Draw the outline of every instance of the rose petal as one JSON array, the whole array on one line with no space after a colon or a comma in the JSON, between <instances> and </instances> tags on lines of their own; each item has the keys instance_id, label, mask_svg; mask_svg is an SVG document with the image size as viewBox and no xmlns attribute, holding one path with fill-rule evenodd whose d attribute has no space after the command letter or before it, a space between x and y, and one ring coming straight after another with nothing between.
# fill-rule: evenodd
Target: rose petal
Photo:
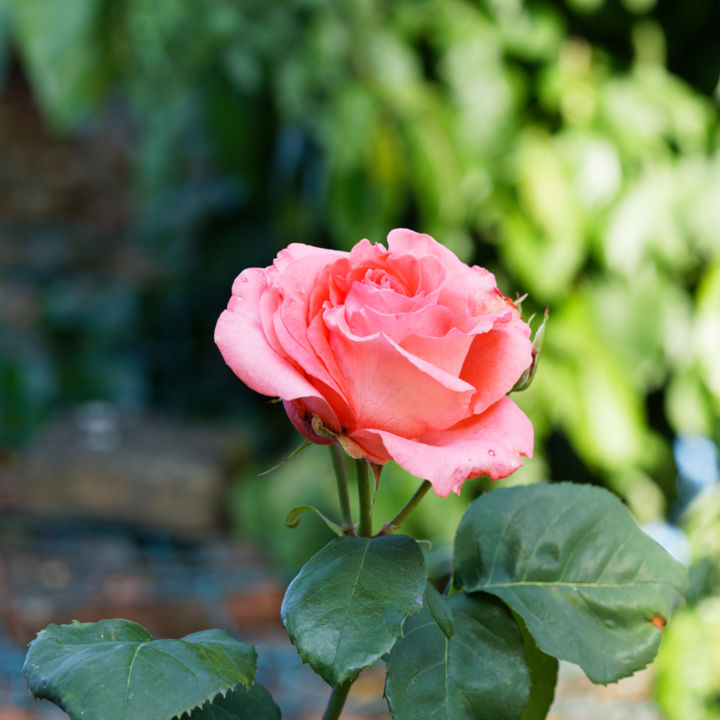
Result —
<instances>
[{"instance_id":1,"label":"rose petal","mask_svg":"<svg viewBox=\"0 0 720 720\"><path fill-rule=\"evenodd\" d=\"M448 374L459 377L469 349L474 339L471 335L466 334L453 327L447 334L441 337L427 337L415 335L410 335L402 340L401 345L408 352L434 365Z\"/></svg>"},{"instance_id":2,"label":"rose petal","mask_svg":"<svg viewBox=\"0 0 720 720\"><path fill-rule=\"evenodd\" d=\"M327 401L327 405L333 409L335 421L346 425L352 413L351 408L344 396L343 388L337 382L338 375L316 354L308 334L307 321L312 288L316 286L318 276L324 272L328 265L346 257L347 253L322 250L299 244L293 244L280 253L273 267L268 270L272 287L265 291L260 298L260 314L262 327L268 342L278 354L287 359L311 382L317 393ZM329 420L326 412L321 415L327 424ZM282 272L277 271L278 266L282 268Z\"/></svg>"},{"instance_id":3,"label":"rose petal","mask_svg":"<svg viewBox=\"0 0 720 720\"><path fill-rule=\"evenodd\" d=\"M299 260L310 257L314 258L320 262L323 266L340 258L349 256L347 252L326 249L299 243L292 243L279 252L273 263L273 267L280 272L282 272Z\"/></svg>"},{"instance_id":4,"label":"rose petal","mask_svg":"<svg viewBox=\"0 0 720 720\"><path fill-rule=\"evenodd\" d=\"M350 438L371 455L391 459L414 475L429 480L437 496L444 497L451 492L459 493L463 482L470 478L486 475L495 480L508 476L522 465L521 456L532 457L533 429L529 420L511 399L504 397L483 413L472 417L447 430L429 434L415 441L384 430L362 429L350 433Z\"/></svg>"},{"instance_id":5,"label":"rose petal","mask_svg":"<svg viewBox=\"0 0 720 720\"><path fill-rule=\"evenodd\" d=\"M342 307L327 310L324 317L329 333L329 343L343 376L343 382L355 411L355 425L348 430L363 427L388 429L409 437L416 437L432 430L453 425L468 413L468 405L475 390L471 385L408 353L390 339L380 333L366 337L355 336L345 324Z\"/></svg>"},{"instance_id":6,"label":"rose petal","mask_svg":"<svg viewBox=\"0 0 720 720\"><path fill-rule=\"evenodd\" d=\"M333 375L317 354L309 338L306 317L307 309L299 302L286 297L272 315L266 320L263 314L263 326L266 330L271 326L274 339L282 355L292 359L293 364L302 369L305 375L311 378L313 385L317 387L333 406L342 405L346 415L350 412L350 407L344 396L344 392L336 380L337 375Z\"/></svg>"},{"instance_id":7,"label":"rose petal","mask_svg":"<svg viewBox=\"0 0 720 720\"><path fill-rule=\"evenodd\" d=\"M441 306L431 305L409 313L381 313L368 307L355 306L352 310L347 305L345 314L348 325L354 334L360 336L368 336L381 332L399 344L409 335L418 335L434 337L442 337L452 328L452 314L450 310Z\"/></svg>"},{"instance_id":8,"label":"rose petal","mask_svg":"<svg viewBox=\"0 0 720 720\"><path fill-rule=\"evenodd\" d=\"M437 302L454 311L458 328L469 331L476 316L494 312L507 305L509 301L499 292L493 274L484 268L476 266L469 267L447 248L439 243L430 236L405 229L395 229L388 234L388 246L394 254L409 253L421 259L425 265L430 257L438 259L444 271L444 276Z\"/></svg>"},{"instance_id":9,"label":"rose petal","mask_svg":"<svg viewBox=\"0 0 720 720\"><path fill-rule=\"evenodd\" d=\"M509 325L496 327L489 332L476 336L468 352L460 377L478 389L473 399L473 413L481 413L509 392L532 361L532 346L529 336L529 328L525 323L517 322Z\"/></svg>"},{"instance_id":10,"label":"rose petal","mask_svg":"<svg viewBox=\"0 0 720 720\"><path fill-rule=\"evenodd\" d=\"M378 287L367 281L356 282L351 286L343 302L349 309L354 310L361 308L371 308L377 312L390 313L410 313L420 305L427 304L416 298L387 287Z\"/></svg>"},{"instance_id":11,"label":"rose petal","mask_svg":"<svg viewBox=\"0 0 720 720\"><path fill-rule=\"evenodd\" d=\"M290 400L302 397L316 397L325 402L323 398L305 377L289 362L275 351L267 339L260 320L260 299L266 289L266 270L251 267L240 274L233 285L233 294L226 310L221 313L215 329L215 341L225 361L237 376L252 389L263 394Z\"/></svg>"}]
</instances>

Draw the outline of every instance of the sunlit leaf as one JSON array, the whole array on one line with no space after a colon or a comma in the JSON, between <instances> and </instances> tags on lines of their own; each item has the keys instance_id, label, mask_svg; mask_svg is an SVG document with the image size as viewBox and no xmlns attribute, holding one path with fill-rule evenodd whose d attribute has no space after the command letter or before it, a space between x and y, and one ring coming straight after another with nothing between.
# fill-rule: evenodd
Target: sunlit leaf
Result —
<instances>
[{"instance_id":1,"label":"sunlit leaf","mask_svg":"<svg viewBox=\"0 0 720 720\"><path fill-rule=\"evenodd\" d=\"M591 486L564 483L502 489L483 495L470 506L457 531L455 549L457 586L467 591L484 591L498 596L522 617L542 653L579 664L594 683L613 682L646 666L653 659L660 642L660 631L687 589L687 570L640 529L625 507L610 492Z\"/></svg>"}]
</instances>

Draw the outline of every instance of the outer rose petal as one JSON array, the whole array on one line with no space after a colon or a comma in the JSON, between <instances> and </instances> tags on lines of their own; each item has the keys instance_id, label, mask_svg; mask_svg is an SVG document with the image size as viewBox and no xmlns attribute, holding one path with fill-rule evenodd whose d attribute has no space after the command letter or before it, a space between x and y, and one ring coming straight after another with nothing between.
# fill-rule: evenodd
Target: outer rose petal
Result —
<instances>
[{"instance_id":1,"label":"outer rose petal","mask_svg":"<svg viewBox=\"0 0 720 720\"><path fill-rule=\"evenodd\" d=\"M295 261L312 256L320 261L323 266L342 257L346 257L348 253L340 251L326 249L299 243L292 243L279 252L273 263L274 268L282 272L292 265Z\"/></svg>"},{"instance_id":2,"label":"outer rose petal","mask_svg":"<svg viewBox=\"0 0 720 720\"><path fill-rule=\"evenodd\" d=\"M416 441L405 438L383 430L363 429L350 433L350 437L360 446L367 448L369 454L394 460L402 467L416 476L429 479L437 496L445 497L451 492L459 493L464 480L486 474L494 480L508 476L522 465L520 456L532 457L533 441L533 429L529 420L513 401L506 396L482 413L467 419L448 430L429 434Z\"/></svg>"},{"instance_id":3,"label":"outer rose petal","mask_svg":"<svg viewBox=\"0 0 720 720\"><path fill-rule=\"evenodd\" d=\"M460 376L475 387L477 391L473 399L473 413L482 413L511 390L524 371L528 368L532 361L532 344L529 338L530 329L528 325L519 321L504 325L498 325L490 331L476 336L468 352Z\"/></svg>"},{"instance_id":4,"label":"outer rose petal","mask_svg":"<svg viewBox=\"0 0 720 720\"><path fill-rule=\"evenodd\" d=\"M293 365L275 351L269 343L263 330L259 313L260 297L266 287L266 270L251 267L240 274L233 285L233 295L226 310L220 315L215 330L215 341L225 361L237 376L252 389L262 394L281 397L287 401L302 397L313 397L325 404L327 403L313 386ZM335 415L330 411L328 417Z\"/></svg>"}]
</instances>

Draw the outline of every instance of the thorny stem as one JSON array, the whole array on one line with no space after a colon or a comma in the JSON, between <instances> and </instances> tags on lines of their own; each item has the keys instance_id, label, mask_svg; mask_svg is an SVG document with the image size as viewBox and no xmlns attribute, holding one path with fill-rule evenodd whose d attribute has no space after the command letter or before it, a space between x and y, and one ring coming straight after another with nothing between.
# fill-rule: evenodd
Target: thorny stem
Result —
<instances>
[{"instance_id":1,"label":"thorny stem","mask_svg":"<svg viewBox=\"0 0 720 720\"><path fill-rule=\"evenodd\" d=\"M361 537L371 537L372 533L372 508L371 487L370 483L368 462L363 459L356 459L356 466L358 486L360 516L358 532Z\"/></svg>"},{"instance_id":2,"label":"thorny stem","mask_svg":"<svg viewBox=\"0 0 720 720\"><path fill-rule=\"evenodd\" d=\"M400 527L415 507L416 507L432 486L428 480L424 480L413 495L398 513L389 521L384 524L378 535L385 535L390 534Z\"/></svg>"},{"instance_id":3,"label":"thorny stem","mask_svg":"<svg viewBox=\"0 0 720 720\"><path fill-rule=\"evenodd\" d=\"M346 478L343 458L339 443L335 443L330 446L330 451L337 484L338 493L343 523L343 531L347 534L354 534L354 528Z\"/></svg>"},{"instance_id":4,"label":"thorny stem","mask_svg":"<svg viewBox=\"0 0 720 720\"><path fill-rule=\"evenodd\" d=\"M333 690L323 716L323 720L336 720L339 718L350 688L354 680L354 677L336 686Z\"/></svg>"}]
</instances>

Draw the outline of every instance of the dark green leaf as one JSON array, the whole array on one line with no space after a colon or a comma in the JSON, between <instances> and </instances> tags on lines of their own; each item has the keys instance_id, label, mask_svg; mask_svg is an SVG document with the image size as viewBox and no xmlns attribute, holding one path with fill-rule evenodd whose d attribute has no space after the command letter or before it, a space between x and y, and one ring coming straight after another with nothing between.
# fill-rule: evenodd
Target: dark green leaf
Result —
<instances>
[{"instance_id":1,"label":"dark green leaf","mask_svg":"<svg viewBox=\"0 0 720 720\"><path fill-rule=\"evenodd\" d=\"M555 658L540 651L522 618L517 613L512 614L522 633L526 657L530 673L530 698L520 720L545 720L553 700L557 680L558 662Z\"/></svg>"},{"instance_id":2,"label":"dark green leaf","mask_svg":"<svg viewBox=\"0 0 720 720\"><path fill-rule=\"evenodd\" d=\"M448 638L452 637L454 630L454 620L452 610L446 598L438 592L432 584L428 583L425 593L424 602L433 618L437 623Z\"/></svg>"},{"instance_id":3,"label":"dark green leaf","mask_svg":"<svg viewBox=\"0 0 720 720\"><path fill-rule=\"evenodd\" d=\"M209 630L191 634L179 640L155 640L138 624L120 619L90 623L74 622L68 625L50 625L31 643L23 669L30 688L36 697L50 700L61 707L75 720L166 720L190 711L239 684L249 687L253 681L257 655L253 647L237 641L221 630Z\"/></svg>"},{"instance_id":4,"label":"dark green leaf","mask_svg":"<svg viewBox=\"0 0 720 720\"><path fill-rule=\"evenodd\" d=\"M353 677L362 669L371 665L390 650L401 633L403 621L407 616L420 610L426 583L426 570L423 556L416 542L403 535L391 535L372 539L348 537L334 539L310 559L290 585L284 599L281 612L283 623L303 659L332 686Z\"/></svg>"},{"instance_id":5,"label":"dark green leaf","mask_svg":"<svg viewBox=\"0 0 720 720\"><path fill-rule=\"evenodd\" d=\"M539 648L547 654L579 664L593 682L606 683L634 673L653 659L660 641L660 628L681 600L687 587L687 571L639 528L626 508L611 493L596 487L566 483L501 489L482 496L471 505L460 524L455 541L456 585L468 591L485 591L499 596L524 619Z\"/></svg>"},{"instance_id":6,"label":"dark green leaf","mask_svg":"<svg viewBox=\"0 0 720 720\"><path fill-rule=\"evenodd\" d=\"M237 688L229 692L225 697L219 696L211 703L197 709L190 714L188 720L280 720L281 716L280 710L273 700L269 692L262 686L256 683L248 690L242 687Z\"/></svg>"},{"instance_id":7,"label":"dark green leaf","mask_svg":"<svg viewBox=\"0 0 720 720\"><path fill-rule=\"evenodd\" d=\"M405 624L404 636L395 646L387 659L388 667L385 691L392 716L396 720L518 720L528 700L530 680L521 633L506 607L490 596L482 594L471 596L457 594L448 598L454 617L454 633L449 639L426 608L418 615L408 618Z\"/></svg>"}]
</instances>

